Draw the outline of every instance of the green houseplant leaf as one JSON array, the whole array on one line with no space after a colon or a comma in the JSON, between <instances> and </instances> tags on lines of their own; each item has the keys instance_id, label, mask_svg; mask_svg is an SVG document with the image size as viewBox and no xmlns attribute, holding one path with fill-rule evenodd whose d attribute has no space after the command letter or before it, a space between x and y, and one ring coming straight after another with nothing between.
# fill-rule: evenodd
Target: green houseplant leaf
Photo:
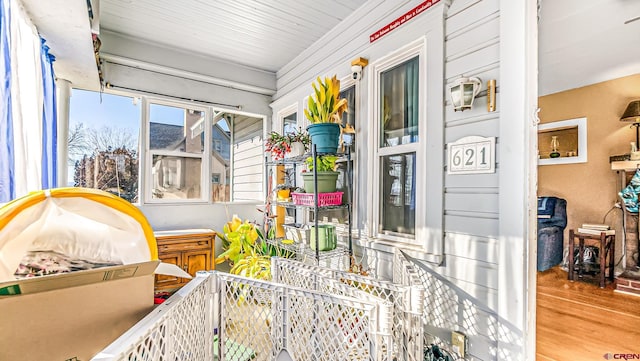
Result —
<instances>
[{"instance_id":1,"label":"green houseplant leaf","mask_svg":"<svg viewBox=\"0 0 640 361\"><path fill-rule=\"evenodd\" d=\"M320 172L335 171L335 164L338 157L331 155L316 156L317 171ZM313 157L307 157L305 161L309 171L313 171Z\"/></svg>"}]
</instances>

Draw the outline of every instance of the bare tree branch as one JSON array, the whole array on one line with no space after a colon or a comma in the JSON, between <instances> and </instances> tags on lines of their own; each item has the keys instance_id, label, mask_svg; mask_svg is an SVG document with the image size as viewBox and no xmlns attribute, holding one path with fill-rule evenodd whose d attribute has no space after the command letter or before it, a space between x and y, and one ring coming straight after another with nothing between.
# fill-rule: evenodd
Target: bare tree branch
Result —
<instances>
[{"instance_id":1,"label":"bare tree branch","mask_svg":"<svg viewBox=\"0 0 640 361\"><path fill-rule=\"evenodd\" d=\"M69 160L76 159L83 155L91 152L91 148L87 142L86 131L83 123L79 123L69 130L68 145L68 150Z\"/></svg>"},{"instance_id":2,"label":"bare tree branch","mask_svg":"<svg viewBox=\"0 0 640 361\"><path fill-rule=\"evenodd\" d=\"M92 128L87 130L87 142L97 151L103 151L111 149L124 148L132 150L137 150L137 142L133 137L130 131L124 128L104 127L98 129Z\"/></svg>"},{"instance_id":3,"label":"bare tree branch","mask_svg":"<svg viewBox=\"0 0 640 361\"><path fill-rule=\"evenodd\" d=\"M137 151L137 141L133 136L130 130L125 128L103 127L99 129L93 128L85 128L83 123L78 123L69 132L68 146L69 160L76 160L84 155L89 155L97 152L121 148Z\"/></svg>"}]
</instances>

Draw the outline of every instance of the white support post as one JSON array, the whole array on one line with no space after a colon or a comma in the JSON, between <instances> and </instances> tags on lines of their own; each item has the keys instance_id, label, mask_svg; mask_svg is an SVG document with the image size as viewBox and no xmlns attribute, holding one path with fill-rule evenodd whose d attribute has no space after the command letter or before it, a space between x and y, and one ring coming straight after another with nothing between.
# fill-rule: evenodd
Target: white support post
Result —
<instances>
[{"instance_id":1,"label":"white support post","mask_svg":"<svg viewBox=\"0 0 640 361\"><path fill-rule=\"evenodd\" d=\"M514 326L518 334L510 339L498 339L498 360L535 360L535 296L536 250L535 227L531 212L535 210L537 172L535 154L536 143L535 134L536 126L534 119L537 106L537 0L500 1L500 98L498 102L500 110L499 150L500 154L499 173L499 254L498 313L502 319Z\"/></svg>"},{"instance_id":2,"label":"white support post","mask_svg":"<svg viewBox=\"0 0 640 361\"><path fill-rule=\"evenodd\" d=\"M65 79L58 78L56 81L56 86L57 92L56 97L57 105L57 181L58 187L66 187L68 184L68 153L69 119L69 108L71 93L71 82Z\"/></svg>"}]
</instances>

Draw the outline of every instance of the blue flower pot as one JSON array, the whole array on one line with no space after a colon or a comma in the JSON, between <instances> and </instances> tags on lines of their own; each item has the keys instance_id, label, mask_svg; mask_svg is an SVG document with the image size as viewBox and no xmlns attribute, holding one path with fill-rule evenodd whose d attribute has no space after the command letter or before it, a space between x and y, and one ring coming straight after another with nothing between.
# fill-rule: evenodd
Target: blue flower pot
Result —
<instances>
[{"instance_id":1,"label":"blue flower pot","mask_svg":"<svg viewBox=\"0 0 640 361\"><path fill-rule=\"evenodd\" d=\"M339 124L333 123L318 123L316 124L312 124L307 127L307 131L310 135L312 146L316 145L316 152L336 153L339 145L340 132L340 128Z\"/></svg>"}]
</instances>

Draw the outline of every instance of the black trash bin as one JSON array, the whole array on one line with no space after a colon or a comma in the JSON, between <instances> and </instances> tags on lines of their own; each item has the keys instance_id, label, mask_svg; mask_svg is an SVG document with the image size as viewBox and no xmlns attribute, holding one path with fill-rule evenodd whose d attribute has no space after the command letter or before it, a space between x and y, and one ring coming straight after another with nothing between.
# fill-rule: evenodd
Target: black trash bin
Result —
<instances>
[{"instance_id":1,"label":"black trash bin","mask_svg":"<svg viewBox=\"0 0 640 361\"><path fill-rule=\"evenodd\" d=\"M566 200L555 197L538 197L537 244L537 271L544 271L552 267L561 263L563 258L563 241L564 230L567 224L566 205Z\"/></svg>"}]
</instances>

